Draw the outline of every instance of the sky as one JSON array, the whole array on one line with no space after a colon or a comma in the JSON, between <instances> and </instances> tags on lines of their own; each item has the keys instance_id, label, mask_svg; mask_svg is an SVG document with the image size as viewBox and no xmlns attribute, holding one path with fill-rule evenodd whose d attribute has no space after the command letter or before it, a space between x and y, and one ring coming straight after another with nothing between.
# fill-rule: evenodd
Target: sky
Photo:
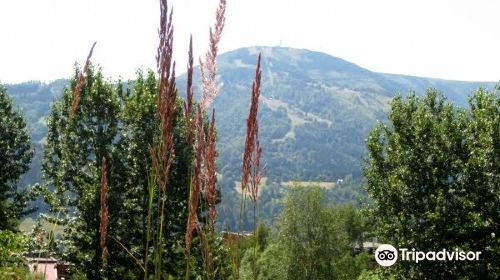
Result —
<instances>
[{"instance_id":1,"label":"sky","mask_svg":"<svg viewBox=\"0 0 500 280\"><path fill-rule=\"evenodd\" d=\"M500 81L500 1L492 0L342 0L227 0L226 24L220 45L220 53L247 46L280 46L321 51L357 64L372 71L468 81ZM111 79L133 79L138 68L155 68L155 55L158 42L159 0L0 0L0 83L13 83L34 80L48 81L60 78L70 78L75 61L83 64L93 42L97 41L92 61L102 66L104 74ZM176 73L185 73L189 35L193 34L195 59L204 55L208 45L208 29L214 22L218 0L170 0L169 5L174 7L174 52L177 63Z\"/></svg>"}]
</instances>

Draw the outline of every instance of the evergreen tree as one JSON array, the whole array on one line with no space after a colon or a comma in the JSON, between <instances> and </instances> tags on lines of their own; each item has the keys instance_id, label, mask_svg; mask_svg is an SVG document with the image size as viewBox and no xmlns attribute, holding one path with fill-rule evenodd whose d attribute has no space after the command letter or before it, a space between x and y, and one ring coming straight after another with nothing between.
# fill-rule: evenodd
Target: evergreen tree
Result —
<instances>
[{"instance_id":1,"label":"evergreen tree","mask_svg":"<svg viewBox=\"0 0 500 280\"><path fill-rule=\"evenodd\" d=\"M11 230L16 231L19 220L22 215L26 213L26 206L28 198L26 191L19 191L17 188L17 183L21 175L28 171L31 160L33 156L29 133L21 113L14 109L12 100L7 94L5 89L0 83L0 230Z\"/></svg>"}]
</instances>

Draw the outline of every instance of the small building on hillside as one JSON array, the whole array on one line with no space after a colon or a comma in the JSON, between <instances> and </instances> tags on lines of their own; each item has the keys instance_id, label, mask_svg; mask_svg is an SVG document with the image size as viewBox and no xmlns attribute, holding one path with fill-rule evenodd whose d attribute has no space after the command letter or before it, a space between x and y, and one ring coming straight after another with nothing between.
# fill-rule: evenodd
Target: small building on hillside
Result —
<instances>
[{"instance_id":1,"label":"small building on hillside","mask_svg":"<svg viewBox=\"0 0 500 280\"><path fill-rule=\"evenodd\" d=\"M45 280L60 280L67 279L68 264L64 262L61 262L53 258L39 258L33 257L35 258L28 258L28 266L30 273L38 274L43 275Z\"/></svg>"},{"instance_id":2,"label":"small building on hillside","mask_svg":"<svg viewBox=\"0 0 500 280\"><path fill-rule=\"evenodd\" d=\"M359 246L359 244L356 244L353 248L355 253L367 252L371 254L373 254L375 251L381 244L379 243L377 238L373 238L372 241L366 241L362 243L362 247Z\"/></svg>"},{"instance_id":3,"label":"small building on hillside","mask_svg":"<svg viewBox=\"0 0 500 280\"><path fill-rule=\"evenodd\" d=\"M29 271L32 273L37 273L43 275L45 280L57 280L62 278L58 278L58 273L57 269L58 263L56 259L54 258L28 258L28 263Z\"/></svg>"}]
</instances>

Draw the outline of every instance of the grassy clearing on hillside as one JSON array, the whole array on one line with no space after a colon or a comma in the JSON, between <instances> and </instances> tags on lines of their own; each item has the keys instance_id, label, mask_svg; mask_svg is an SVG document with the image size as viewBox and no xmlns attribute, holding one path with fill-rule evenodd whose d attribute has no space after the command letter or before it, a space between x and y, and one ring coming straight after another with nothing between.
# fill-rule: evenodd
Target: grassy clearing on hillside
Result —
<instances>
[{"instance_id":1,"label":"grassy clearing on hillside","mask_svg":"<svg viewBox=\"0 0 500 280\"><path fill-rule=\"evenodd\" d=\"M23 233L27 233L31 232L33 228L34 228L38 221L35 219L29 217L22 220L19 226L19 230ZM41 224L42 222L43 229L47 232L55 231L55 236L62 235L65 229L61 226L53 226L55 225L46 221L42 220Z\"/></svg>"},{"instance_id":2,"label":"grassy clearing on hillside","mask_svg":"<svg viewBox=\"0 0 500 280\"><path fill-rule=\"evenodd\" d=\"M302 187L310 188L314 187L318 187L322 189L331 189L336 188L337 184L333 182L321 181L285 181L287 182L282 182L281 181L280 186L287 188ZM266 187L268 182L267 177L263 177L259 187L259 196ZM237 192L241 194L241 182L239 181L234 181L234 188Z\"/></svg>"},{"instance_id":3,"label":"grassy clearing on hillside","mask_svg":"<svg viewBox=\"0 0 500 280\"><path fill-rule=\"evenodd\" d=\"M258 195L259 197L265 187L267 183L267 177L263 177L259 185ZM242 191L241 186L241 181L235 181L234 187L237 192L241 194Z\"/></svg>"},{"instance_id":4,"label":"grassy clearing on hillside","mask_svg":"<svg viewBox=\"0 0 500 280\"><path fill-rule=\"evenodd\" d=\"M290 188L291 187L319 187L322 189L333 189L336 185L336 183L332 182L312 181L289 181L285 182L281 182L281 186Z\"/></svg>"}]
</instances>

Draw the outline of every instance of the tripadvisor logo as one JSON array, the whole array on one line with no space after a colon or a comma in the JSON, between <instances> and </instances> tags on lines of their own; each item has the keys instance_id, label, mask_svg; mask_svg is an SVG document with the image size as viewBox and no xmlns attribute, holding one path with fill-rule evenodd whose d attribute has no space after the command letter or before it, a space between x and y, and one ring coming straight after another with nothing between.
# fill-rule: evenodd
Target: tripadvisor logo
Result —
<instances>
[{"instance_id":1,"label":"tripadvisor logo","mask_svg":"<svg viewBox=\"0 0 500 280\"><path fill-rule=\"evenodd\" d=\"M424 260L431 261L478 261L482 252L478 251L474 252L472 251L460 251L457 249L451 251L444 249L440 251L427 251L429 252L417 251L415 249L399 248L400 261L411 261L417 263ZM378 264L385 267L394 265L398 259L398 250L390 244L381 244L375 252L375 259Z\"/></svg>"},{"instance_id":2,"label":"tripadvisor logo","mask_svg":"<svg viewBox=\"0 0 500 280\"><path fill-rule=\"evenodd\" d=\"M379 246L375 252L375 258L378 264L382 266L391 266L397 261L398 253L396 249L396 248L389 244L383 244Z\"/></svg>"}]
</instances>

